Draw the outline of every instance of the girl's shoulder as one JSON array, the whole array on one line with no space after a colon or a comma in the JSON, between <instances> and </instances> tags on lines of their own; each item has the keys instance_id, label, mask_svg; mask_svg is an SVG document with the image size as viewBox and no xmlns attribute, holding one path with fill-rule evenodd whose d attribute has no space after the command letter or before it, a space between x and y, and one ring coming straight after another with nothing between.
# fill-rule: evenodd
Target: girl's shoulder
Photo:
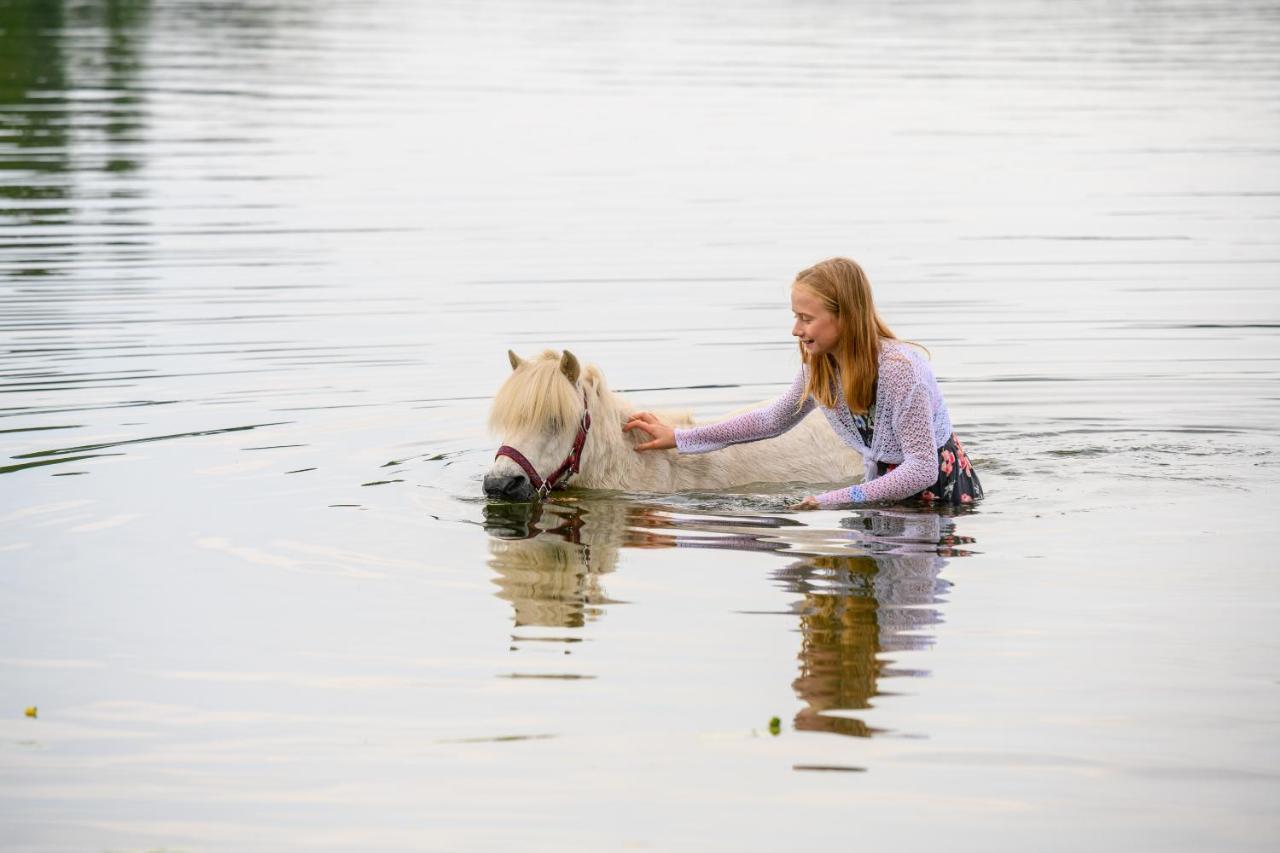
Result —
<instances>
[{"instance_id":1,"label":"girl's shoulder","mask_svg":"<svg viewBox=\"0 0 1280 853\"><path fill-rule=\"evenodd\" d=\"M920 380L925 381L932 377L932 370L927 356L921 347L897 339L882 339L879 356L879 370L882 377L900 381Z\"/></svg>"},{"instance_id":2,"label":"girl's shoulder","mask_svg":"<svg viewBox=\"0 0 1280 853\"><path fill-rule=\"evenodd\" d=\"M905 364L915 365L922 362L927 363L926 356L920 347L901 340L884 338L880 342L879 361L880 365Z\"/></svg>"}]
</instances>

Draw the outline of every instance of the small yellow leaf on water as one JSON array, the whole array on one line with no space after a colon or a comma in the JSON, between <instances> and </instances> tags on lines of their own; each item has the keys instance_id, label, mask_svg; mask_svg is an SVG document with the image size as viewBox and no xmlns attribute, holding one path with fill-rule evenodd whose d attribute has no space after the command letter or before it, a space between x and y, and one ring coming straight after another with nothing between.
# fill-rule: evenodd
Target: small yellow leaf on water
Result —
<instances>
[{"instance_id":1,"label":"small yellow leaf on water","mask_svg":"<svg viewBox=\"0 0 1280 853\"><path fill-rule=\"evenodd\" d=\"M25 709L25 714L27 717L36 718L37 716L37 706L30 706Z\"/></svg>"}]
</instances>

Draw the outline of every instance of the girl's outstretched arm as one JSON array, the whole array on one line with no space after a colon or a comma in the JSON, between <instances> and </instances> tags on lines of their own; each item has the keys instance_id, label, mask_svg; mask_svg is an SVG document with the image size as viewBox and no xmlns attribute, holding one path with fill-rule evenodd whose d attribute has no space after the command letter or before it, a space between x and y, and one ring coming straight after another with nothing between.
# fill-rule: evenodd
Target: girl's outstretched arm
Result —
<instances>
[{"instance_id":1,"label":"girl's outstretched arm","mask_svg":"<svg viewBox=\"0 0 1280 853\"><path fill-rule=\"evenodd\" d=\"M766 406L708 425L674 430L674 444L681 453L703 453L720 449L732 444L752 442L778 436L795 426L814 408L813 399L805 397L805 374L802 367L788 390L779 398Z\"/></svg>"}]
</instances>

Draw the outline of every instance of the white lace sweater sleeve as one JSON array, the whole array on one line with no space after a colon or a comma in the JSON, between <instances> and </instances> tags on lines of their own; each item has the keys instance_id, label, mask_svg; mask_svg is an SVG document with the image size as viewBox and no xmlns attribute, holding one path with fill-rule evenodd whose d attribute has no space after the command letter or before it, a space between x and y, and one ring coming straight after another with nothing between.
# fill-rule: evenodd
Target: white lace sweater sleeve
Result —
<instances>
[{"instance_id":1,"label":"white lace sweater sleeve","mask_svg":"<svg viewBox=\"0 0 1280 853\"><path fill-rule=\"evenodd\" d=\"M903 452L903 462L892 471L851 490L844 489L818 496L820 503L832 503L858 500L857 491L862 493L861 501L901 500L922 491L937 481L938 465L933 426L934 417L932 401L928 386L908 358L898 353L884 357L880 365L883 380L878 387L883 398L877 402L878 406L889 406L894 432Z\"/></svg>"},{"instance_id":2,"label":"white lace sweater sleeve","mask_svg":"<svg viewBox=\"0 0 1280 853\"><path fill-rule=\"evenodd\" d=\"M703 453L720 449L732 444L757 441L778 436L795 426L814 408L814 401L805 397L802 406L801 401L805 394L805 373L801 368L789 389L775 401L761 408L737 415L717 423L696 427L675 429L677 450L682 453Z\"/></svg>"}]
</instances>

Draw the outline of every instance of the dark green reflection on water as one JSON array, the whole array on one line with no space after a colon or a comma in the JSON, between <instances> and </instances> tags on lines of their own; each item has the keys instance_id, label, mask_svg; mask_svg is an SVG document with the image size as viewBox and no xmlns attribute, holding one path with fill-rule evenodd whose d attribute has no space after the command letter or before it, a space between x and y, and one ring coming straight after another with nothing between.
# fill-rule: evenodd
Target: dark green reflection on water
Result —
<instances>
[{"instance_id":1,"label":"dark green reflection on water","mask_svg":"<svg viewBox=\"0 0 1280 853\"><path fill-rule=\"evenodd\" d=\"M0 4L0 113L0 166L5 178L0 184L1 214L12 224L33 224L65 222L71 213L69 206L31 204L32 202L65 201L72 194L66 182L48 177L68 172L68 125L63 115L52 107L67 87L63 34L65 15L62 2L35 0L9 0Z\"/></svg>"},{"instance_id":2,"label":"dark green reflection on water","mask_svg":"<svg viewBox=\"0 0 1280 853\"><path fill-rule=\"evenodd\" d=\"M0 0L0 201L0 223L23 228L1 244L17 262L5 270L24 277L57 274L61 265L84 254L84 241L49 229L53 226L90 223L84 202L97 198L132 198L138 193L131 185L91 188L93 175L118 176L137 171L144 111L136 80L140 67L140 52L150 0L108 0L99 3L75 4L51 0ZM135 224L132 210L118 210L108 203L91 225Z\"/></svg>"},{"instance_id":3,"label":"dark green reflection on water","mask_svg":"<svg viewBox=\"0 0 1280 853\"><path fill-rule=\"evenodd\" d=\"M793 596L789 609L797 618L800 636L799 673L791 686L806 706L794 718L795 729L864 737L878 731L848 713L871 708L882 678L925 676L928 671L899 668L882 655L929 647L934 640L925 631L942 620L938 606L952 585L939 576L949 559L967 555L963 547L973 541L957 534L955 518L927 511L860 510L845 517L839 530L816 530L788 517L703 514L623 501L586 501L568 504L491 504L485 507L485 527L492 537L490 562L500 597L512 603L516 626L576 628L603 615L609 602L602 578L616 569L621 549L682 547L777 553L790 561L773 574L780 587Z\"/></svg>"}]
</instances>

